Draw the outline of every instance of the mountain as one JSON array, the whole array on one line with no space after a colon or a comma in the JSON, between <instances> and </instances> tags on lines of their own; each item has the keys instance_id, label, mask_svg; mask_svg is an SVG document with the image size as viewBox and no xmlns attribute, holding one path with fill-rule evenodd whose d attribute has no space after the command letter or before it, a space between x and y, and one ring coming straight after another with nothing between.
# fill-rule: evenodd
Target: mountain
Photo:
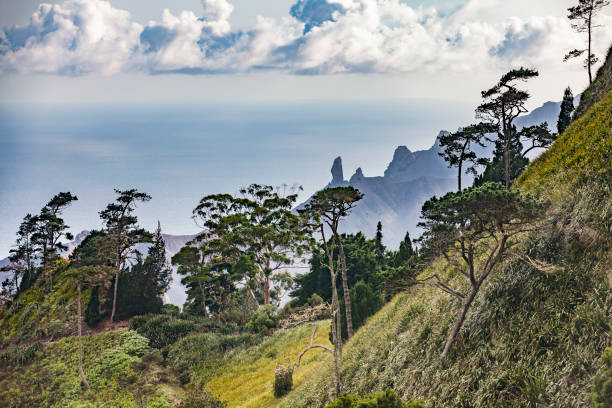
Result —
<instances>
[{"instance_id":1,"label":"mountain","mask_svg":"<svg viewBox=\"0 0 612 408\"><path fill-rule=\"evenodd\" d=\"M430 149L413 152L404 145L396 148L392 159L383 175L371 177L365 175L359 167L349 179L345 180L341 156L335 159L331 167L332 181L325 187L352 186L364 193L364 198L357 205L350 216L342 223L342 232L353 233L361 231L368 237L375 236L377 222L381 221L383 226L383 241L389 248L397 248L408 230L412 238L421 234L417 228L421 208L425 201L435 195L439 197L456 188L456 169L448 167L446 162L438 154L441 150L439 143L440 136L449 133L441 130ZM519 117L516 122L518 129L548 121L550 131L555 132L561 102L547 102L527 115ZM492 156L493 146L488 146L477 151L480 156ZM463 174L464 185L470 185L474 179L471 175ZM533 159L540 154L541 150L528 155ZM580 95L574 101L575 107L579 103ZM303 208L308 200L296 208Z\"/></svg>"}]
</instances>

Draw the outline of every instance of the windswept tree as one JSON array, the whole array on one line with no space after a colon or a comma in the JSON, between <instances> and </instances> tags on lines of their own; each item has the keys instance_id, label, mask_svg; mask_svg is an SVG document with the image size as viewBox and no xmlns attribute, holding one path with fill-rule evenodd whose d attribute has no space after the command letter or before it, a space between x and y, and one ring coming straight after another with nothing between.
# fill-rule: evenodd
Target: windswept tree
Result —
<instances>
[{"instance_id":1,"label":"windswept tree","mask_svg":"<svg viewBox=\"0 0 612 408\"><path fill-rule=\"evenodd\" d=\"M68 250L67 245L61 241L62 239L73 240L72 234L66 230L69 228L61 217L64 210L71 205L71 203L79 199L69 192L61 192L53 197L41 210L40 214L37 217L37 230L33 237L34 240L40 249L42 258L41 263L42 273L45 279L46 287L49 292L52 288L52 271L54 270L56 261L60 256L59 252Z\"/></svg>"},{"instance_id":2,"label":"windswept tree","mask_svg":"<svg viewBox=\"0 0 612 408\"><path fill-rule=\"evenodd\" d=\"M517 88L517 83L526 81L539 75L537 71L530 69L522 68L512 70L502 76L498 83L491 88L482 92L483 103L477 107L476 112L477 117L493 127L497 135L495 142L497 150L503 153L505 178L505 185L508 190L511 184L511 155L512 143L516 136L516 132L514 124L515 119L522 114L527 112L525 105L530 96L528 92Z\"/></svg>"},{"instance_id":3,"label":"windswept tree","mask_svg":"<svg viewBox=\"0 0 612 408\"><path fill-rule=\"evenodd\" d=\"M113 294L113 300L110 321L114 322L117 300L117 293L120 273L127 265L130 260L135 256L136 251L135 244L151 241L151 234L137 226L137 218L134 214L135 209L138 202L148 202L152 198L148 194L132 189L123 191L115 189L115 192L118 196L115 202L108 204L106 208L98 214L104 223L107 236L108 244L111 248L112 256L111 260L115 269L115 274Z\"/></svg>"},{"instance_id":4,"label":"windswept tree","mask_svg":"<svg viewBox=\"0 0 612 408\"><path fill-rule=\"evenodd\" d=\"M340 220L350 215L357 202L363 198L363 194L357 189L350 187L337 187L324 189L316 193L311 199L309 206L310 211L316 212L319 216L322 222L330 229L339 251L338 261L342 276L342 283L346 314L347 328L349 338L353 336L354 332L352 322L352 315L347 272L346 255L339 230Z\"/></svg>"},{"instance_id":5,"label":"windswept tree","mask_svg":"<svg viewBox=\"0 0 612 408\"><path fill-rule=\"evenodd\" d=\"M201 260L210 267L223 264L231 265L232 271L242 273L249 288L253 286L263 295L263 304L271 304L274 295L278 296L285 275L284 270L292 265L303 253L308 244L308 238L300 219L291 210L297 199L297 194L282 195L271 186L253 184L240 190L241 196L237 197L227 194L210 195L203 198L193 212L194 219L205 230L194 239L194 245L202 245Z\"/></svg>"},{"instance_id":6,"label":"windswept tree","mask_svg":"<svg viewBox=\"0 0 612 408\"><path fill-rule=\"evenodd\" d=\"M571 89L569 86L565 89L562 103L561 101L560 112L557 124L558 134L562 134L565 130L570 124L572 119L572 114L574 110L574 102L573 104L574 97Z\"/></svg>"},{"instance_id":7,"label":"windswept tree","mask_svg":"<svg viewBox=\"0 0 612 408\"><path fill-rule=\"evenodd\" d=\"M12 273L12 282L7 283L8 294L15 298L21 290L25 290L33 283L36 278L36 269L38 254L38 249L36 245L36 241L34 237L37 231L37 217L27 214L22 221L16 234L17 236L14 248L9 251L9 264L0 269L0 271Z\"/></svg>"},{"instance_id":8,"label":"windswept tree","mask_svg":"<svg viewBox=\"0 0 612 408\"><path fill-rule=\"evenodd\" d=\"M586 53L584 65L588 72L589 84L592 83L592 66L597 63L598 59L592 51L592 46L593 30L602 26L595 24L595 19L597 15L602 9L611 3L607 0L578 0L578 4L572 7L568 8L568 19L572 22L571 25L573 29L580 33L587 33L586 49L574 49L564 56L564 61L580 57Z\"/></svg>"},{"instance_id":9,"label":"windswept tree","mask_svg":"<svg viewBox=\"0 0 612 408\"><path fill-rule=\"evenodd\" d=\"M521 157L526 158L529 152L535 149L544 149L550 147L558 135L549 131L547 122L540 123L542 124L525 127L517 132L517 136L521 142L523 150L520 154ZM516 132L516 128L512 131Z\"/></svg>"},{"instance_id":10,"label":"windswept tree","mask_svg":"<svg viewBox=\"0 0 612 408\"><path fill-rule=\"evenodd\" d=\"M460 192L450 193L439 199L435 197L426 202L422 209L422 222L418 225L425 229L421 239L425 251L432 255L442 255L449 265L456 268L469 286L467 291L453 287L451 283L445 282L435 273L419 282L430 283L459 300L461 304L458 316L450 332L442 353L442 358L448 354L464 322L470 307L484 282L499 263L512 245L511 238L517 234L532 229L532 224L543 212L543 205L528 196L522 196L519 191L506 189L498 183L487 183L481 186L469 188Z\"/></svg>"},{"instance_id":11,"label":"windswept tree","mask_svg":"<svg viewBox=\"0 0 612 408\"><path fill-rule=\"evenodd\" d=\"M466 127L454 133L443 134L440 138L439 144L444 150L438 153L448 164L449 167L458 167L458 190L461 191L462 187L462 174L464 165L469 166L465 168L466 174L470 173L476 175L476 166L486 164L485 160L479 159L473 149L476 146L485 147L484 142L487 134L496 132L496 126L490 123L478 123Z\"/></svg>"}]
</instances>

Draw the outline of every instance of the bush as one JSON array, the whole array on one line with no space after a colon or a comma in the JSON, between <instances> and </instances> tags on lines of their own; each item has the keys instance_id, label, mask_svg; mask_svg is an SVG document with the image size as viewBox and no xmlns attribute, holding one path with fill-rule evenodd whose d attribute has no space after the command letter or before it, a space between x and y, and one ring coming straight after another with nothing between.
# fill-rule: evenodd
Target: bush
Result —
<instances>
[{"instance_id":1,"label":"bush","mask_svg":"<svg viewBox=\"0 0 612 408\"><path fill-rule=\"evenodd\" d=\"M190 333L198 330L200 326L197 322L179 318L170 315L163 314L159 315L149 315L134 317L130 323L130 329L137 332L150 340L150 346L161 349L175 342Z\"/></svg>"},{"instance_id":2,"label":"bush","mask_svg":"<svg viewBox=\"0 0 612 408\"><path fill-rule=\"evenodd\" d=\"M405 402L392 390L388 389L383 392L369 395L361 396L346 394L341 395L332 403L325 408L425 408L424 402L412 400Z\"/></svg>"},{"instance_id":3,"label":"bush","mask_svg":"<svg viewBox=\"0 0 612 408\"><path fill-rule=\"evenodd\" d=\"M604 365L604 371L602 375L596 377L594 381L593 391L591 395L591 401L593 408L604 408L612 406L612 347L608 347L604 352L602 357L602 361Z\"/></svg>"},{"instance_id":4,"label":"bush","mask_svg":"<svg viewBox=\"0 0 612 408\"><path fill-rule=\"evenodd\" d=\"M28 364L33 361L39 357L43 349L41 342L36 342L28 345L17 346L9 348L4 352L0 356L0 363L4 364L8 364L16 366L23 366Z\"/></svg>"},{"instance_id":5,"label":"bush","mask_svg":"<svg viewBox=\"0 0 612 408\"><path fill-rule=\"evenodd\" d=\"M277 327L278 322L277 311L276 306L269 304L258 309L252 316L246 326L247 330L255 333L259 333L264 332Z\"/></svg>"},{"instance_id":6,"label":"bush","mask_svg":"<svg viewBox=\"0 0 612 408\"><path fill-rule=\"evenodd\" d=\"M383 306L383 300L381 295L377 292L373 290L371 286L363 281L359 281L349 291L351 302L352 321L354 332L366 323L367 318L375 314ZM346 323L344 298L339 298L340 305L342 338L346 340L348 337L348 333ZM330 329L330 341L332 341L332 334Z\"/></svg>"},{"instance_id":7,"label":"bush","mask_svg":"<svg viewBox=\"0 0 612 408\"><path fill-rule=\"evenodd\" d=\"M278 398L282 397L290 392L292 388L293 384L293 379L292 377L293 371L291 367L287 367L280 365L275 369L274 390L274 397Z\"/></svg>"},{"instance_id":8,"label":"bush","mask_svg":"<svg viewBox=\"0 0 612 408\"><path fill-rule=\"evenodd\" d=\"M208 391L206 390L191 390L187 395L180 403L177 408L226 408L226 404L222 402Z\"/></svg>"}]
</instances>

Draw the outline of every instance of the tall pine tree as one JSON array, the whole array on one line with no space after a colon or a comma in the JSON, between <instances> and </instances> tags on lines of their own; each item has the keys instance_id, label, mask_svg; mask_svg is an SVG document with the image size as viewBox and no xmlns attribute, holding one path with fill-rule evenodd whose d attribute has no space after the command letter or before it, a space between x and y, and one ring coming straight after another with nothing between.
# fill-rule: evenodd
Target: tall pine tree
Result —
<instances>
[{"instance_id":1,"label":"tall pine tree","mask_svg":"<svg viewBox=\"0 0 612 408\"><path fill-rule=\"evenodd\" d=\"M574 98L571 88L568 86L564 92L563 100L560 107L561 109L557 123L558 133L559 134L563 133L568 126L570 125L571 121L571 116L573 112L574 108L573 100Z\"/></svg>"}]
</instances>

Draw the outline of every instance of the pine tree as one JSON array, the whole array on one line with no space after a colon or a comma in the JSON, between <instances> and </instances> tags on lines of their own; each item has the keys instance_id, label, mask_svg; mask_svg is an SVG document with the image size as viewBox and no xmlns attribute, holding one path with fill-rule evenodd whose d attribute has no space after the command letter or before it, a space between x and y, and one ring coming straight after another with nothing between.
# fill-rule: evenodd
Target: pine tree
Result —
<instances>
[{"instance_id":1,"label":"pine tree","mask_svg":"<svg viewBox=\"0 0 612 408\"><path fill-rule=\"evenodd\" d=\"M382 242L383 235L382 232L382 223L379 221L377 225L377 230L375 238L375 253L376 259L378 264L382 266L384 262L384 258L385 248Z\"/></svg>"},{"instance_id":2,"label":"pine tree","mask_svg":"<svg viewBox=\"0 0 612 408\"><path fill-rule=\"evenodd\" d=\"M588 70L589 84L592 84L592 66L599 61L592 51L592 47L593 29L599 27L594 21L597 14L602 9L611 3L607 0L578 0L578 5L568 8L568 18L572 23L572 28L581 33L587 33L587 48L583 49L574 49L564 56L564 62L570 59L579 57L586 53L586 57L584 61L584 67Z\"/></svg>"},{"instance_id":3,"label":"pine tree","mask_svg":"<svg viewBox=\"0 0 612 408\"><path fill-rule=\"evenodd\" d=\"M404 239L400 244L399 250L396 254L395 259L395 266L401 266L415 255L415 252L413 248L412 243L409 232L407 232Z\"/></svg>"},{"instance_id":4,"label":"pine tree","mask_svg":"<svg viewBox=\"0 0 612 408\"><path fill-rule=\"evenodd\" d=\"M559 134L563 133L568 126L570 125L571 121L571 116L574 109L573 101L574 97L571 89L568 85L564 92L563 100L561 104L561 109L557 123L558 133Z\"/></svg>"}]
</instances>

